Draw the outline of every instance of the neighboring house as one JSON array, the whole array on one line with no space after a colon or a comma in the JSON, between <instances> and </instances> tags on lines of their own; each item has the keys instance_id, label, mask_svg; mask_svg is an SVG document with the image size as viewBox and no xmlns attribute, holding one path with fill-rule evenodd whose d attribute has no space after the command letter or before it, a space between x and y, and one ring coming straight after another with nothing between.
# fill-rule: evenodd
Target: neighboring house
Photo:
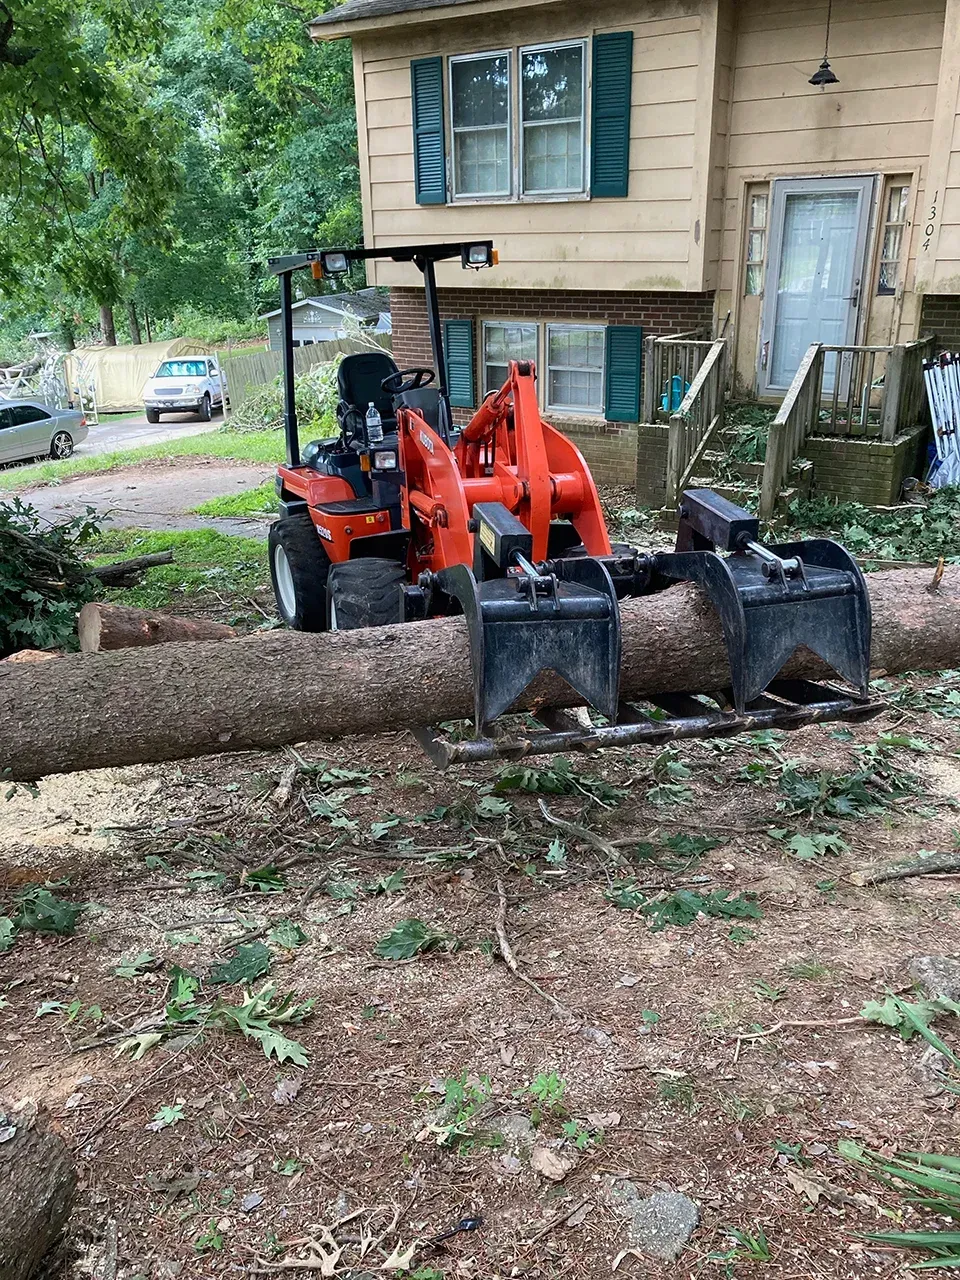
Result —
<instances>
[{"instance_id":1,"label":"neighboring house","mask_svg":"<svg viewBox=\"0 0 960 1280\"><path fill-rule=\"evenodd\" d=\"M501 380L508 355L537 358L543 411L563 424L606 479L629 478L636 456L642 337L703 328L730 336L736 385L741 393L782 400L810 343L888 345L935 329L944 345L960 346L960 0L837 0L799 5L793 0L592 0L348 0L310 24L314 39L352 38L365 240L368 245L493 237L501 266L476 273L439 263L440 303L450 342L450 380L465 411ZM382 261L369 264L369 281L390 288L394 352L400 366L423 363L430 353L421 295L409 266ZM811 85L828 38L828 54L837 81ZM835 375L828 354L824 390Z\"/></svg>"},{"instance_id":2,"label":"neighboring house","mask_svg":"<svg viewBox=\"0 0 960 1280\"><path fill-rule=\"evenodd\" d=\"M356 293L343 293L307 298L293 304L293 331L294 347L343 338L349 335L351 323L374 332L390 334L391 330L391 319L389 307L385 293L371 286ZM268 321L269 349L280 350L280 312L278 308L259 317Z\"/></svg>"}]
</instances>

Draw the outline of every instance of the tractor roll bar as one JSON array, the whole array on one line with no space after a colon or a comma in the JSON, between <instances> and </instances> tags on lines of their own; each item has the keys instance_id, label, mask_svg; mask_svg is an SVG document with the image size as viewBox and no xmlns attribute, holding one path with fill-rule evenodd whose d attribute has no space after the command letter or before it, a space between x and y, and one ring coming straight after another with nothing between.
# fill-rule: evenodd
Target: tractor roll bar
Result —
<instances>
[{"instance_id":1,"label":"tractor roll bar","mask_svg":"<svg viewBox=\"0 0 960 1280\"><path fill-rule=\"evenodd\" d=\"M284 385L284 426L288 466L297 466L301 460L295 398L292 326L292 297L291 278L294 271L310 268L316 279L345 274L351 262L381 258L401 262L413 262L423 274L430 335L440 401L440 434L448 444L452 424L434 265L437 261L460 258L463 268L478 268L495 265L497 258L491 239L388 247L315 250L269 258L267 262L268 272L279 277L281 322L282 366Z\"/></svg>"}]
</instances>

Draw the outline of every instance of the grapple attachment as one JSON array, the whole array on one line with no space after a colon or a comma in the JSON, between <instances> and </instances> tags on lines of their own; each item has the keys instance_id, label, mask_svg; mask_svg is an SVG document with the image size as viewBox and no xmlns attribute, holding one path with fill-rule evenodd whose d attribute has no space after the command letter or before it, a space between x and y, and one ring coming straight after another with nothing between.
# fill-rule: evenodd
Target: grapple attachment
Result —
<instances>
[{"instance_id":1,"label":"grapple attachment","mask_svg":"<svg viewBox=\"0 0 960 1280\"><path fill-rule=\"evenodd\" d=\"M740 712L765 689L798 647L804 647L821 657L828 666L865 696L869 679L870 631L870 603L862 573L845 548L823 538L769 547L759 543L759 521L710 490L690 490L683 495L676 553L654 556L652 588L683 580L700 584L716 608L723 628L730 666L734 705ZM718 548L733 554L717 555Z\"/></svg>"}]
</instances>

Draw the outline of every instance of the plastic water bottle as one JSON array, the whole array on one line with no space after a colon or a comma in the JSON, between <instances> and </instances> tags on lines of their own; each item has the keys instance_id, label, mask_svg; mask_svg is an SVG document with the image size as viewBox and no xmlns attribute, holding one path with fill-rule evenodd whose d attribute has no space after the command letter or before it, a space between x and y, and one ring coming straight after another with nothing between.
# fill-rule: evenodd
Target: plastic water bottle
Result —
<instances>
[{"instance_id":1,"label":"plastic water bottle","mask_svg":"<svg viewBox=\"0 0 960 1280\"><path fill-rule=\"evenodd\" d=\"M384 436L381 417L376 407L374 402L369 402L369 406L366 415L366 433L369 444L377 444L383 441Z\"/></svg>"}]
</instances>

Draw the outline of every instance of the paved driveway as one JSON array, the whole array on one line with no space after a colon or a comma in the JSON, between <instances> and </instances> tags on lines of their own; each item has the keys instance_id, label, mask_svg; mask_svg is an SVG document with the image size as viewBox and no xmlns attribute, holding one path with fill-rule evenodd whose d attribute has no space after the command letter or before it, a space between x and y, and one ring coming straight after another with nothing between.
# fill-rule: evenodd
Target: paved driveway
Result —
<instances>
[{"instance_id":1,"label":"paved driveway","mask_svg":"<svg viewBox=\"0 0 960 1280\"><path fill-rule=\"evenodd\" d=\"M223 424L218 414L210 423L200 422L194 414L164 415L159 424L149 424L144 417L133 418L112 422L105 420L98 425L90 425L88 438L75 450L78 456L102 454L124 449L139 447L216 430Z\"/></svg>"}]
</instances>

